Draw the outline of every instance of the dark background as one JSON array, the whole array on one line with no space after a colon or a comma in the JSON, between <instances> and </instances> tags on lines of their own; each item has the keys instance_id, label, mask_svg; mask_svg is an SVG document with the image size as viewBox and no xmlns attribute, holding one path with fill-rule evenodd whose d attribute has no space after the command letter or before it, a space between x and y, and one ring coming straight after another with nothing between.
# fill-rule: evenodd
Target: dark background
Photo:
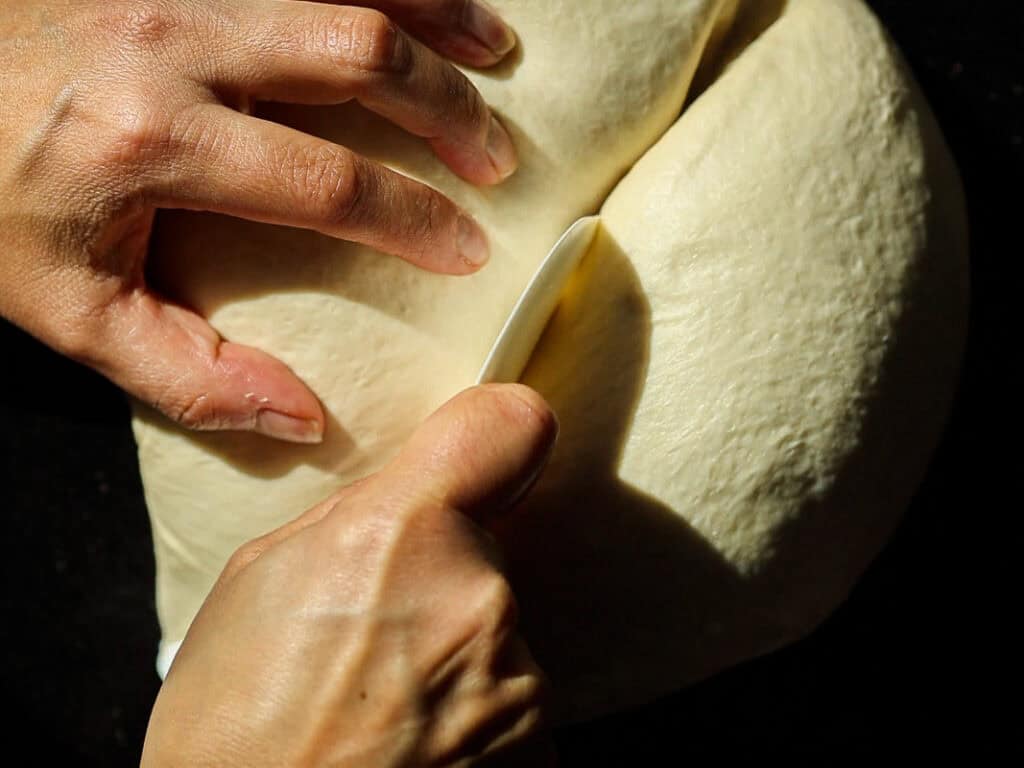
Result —
<instances>
[{"instance_id":1,"label":"dark background","mask_svg":"<svg viewBox=\"0 0 1024 768\"><path fill-rule=\"evenodd\" d=\"M681 765L696 758L728 763L744 757L810 758L831 763L853 759L965 757L981 765L1013 751L1020 755L1018 639L1010 630L1022 603L1013 592L1013 524L1021 512L1018 447L1009 388L1019 388L1006 363L1020 347L1009 342L1011 294L1017 290L1010 273L1020 257L1024 204L1024 2L877 0L871 3L901 45L939 118L963 174L971 217L973 300L970 339L961 388L944 441L903 525L845 605L816 633L798 645L637 711L558 733L564 765ZM55 355L0 321L0 487L4 488L0 561L0 727L5 753L27 750L32 764L137 765L148 714L159 683L152 669L158 636L153 604L153 560L126 403L108 383Z\"/></svg>"}]
</instances>

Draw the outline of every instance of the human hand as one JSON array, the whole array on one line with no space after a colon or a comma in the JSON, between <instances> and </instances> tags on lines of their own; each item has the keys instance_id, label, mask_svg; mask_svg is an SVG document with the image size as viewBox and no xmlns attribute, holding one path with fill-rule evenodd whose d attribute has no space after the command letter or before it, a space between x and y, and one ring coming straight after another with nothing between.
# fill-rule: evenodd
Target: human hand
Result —
<instances>
[{"instance_id":1,"label":"human hand","mask_svg":"<svg viewBox=\"0 0 1024 768\"><path fill-rule=\"evenodd\" d=\"M460 275L476 270L487 258L487 240L475 222L444 196L332 143L242 113L252 99L326 105L354 99L429 142L436 154L458 174L477 184L498 183L516 168L516 155L508 136L470 82L429 47L411 38L377 9L285 0L0 0L0 301L0 314L61 352L93 367L129 392L190 428L252 430L293 442L319 442L325 418L318 400L283 363L258 350L226 341L200 316L155 294L147 284L144 263L155 210L161 208L208 210L254 220L300 227L367 244L434 271ZM479 2L462 0L369 0L355 5L376 6L436 50L474 66L492 65L515 44L511 31Z\"/></svg>"},{"instance_id":2,"label":"human hand","mask_svg":"<svg viewBox=\"0 0 1024 768\"><path fill-rule=\"evenodd\" d=\"M240 548L232 558L194 621L159 694L149 725L142 763L144 768L174 765L258 768L262 766L440 766L478 764L545 766L555 762L551 743L536 740L543 716L543 677L516 631L515 599L500 572L494 542L477 524L508 512L537 479L555 440L558 423L539 395L517 384L471 389L447 403L416 432L399 456L382 471L350 487L281 528Z\"/></svg>"}]
</instances>

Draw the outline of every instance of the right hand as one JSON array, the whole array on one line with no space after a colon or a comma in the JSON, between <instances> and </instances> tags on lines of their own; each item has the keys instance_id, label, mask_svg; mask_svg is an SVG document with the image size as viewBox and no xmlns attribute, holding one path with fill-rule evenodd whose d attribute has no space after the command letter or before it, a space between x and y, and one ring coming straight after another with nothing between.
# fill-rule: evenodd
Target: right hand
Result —
<instances>
[{"instance_id":1,"label":"right hand","mask_svg":"<svg viewBox=\"0 0 1024 768\"><path fill-rule=\"evenodd\" d=\"M95 368L129 392L190 428L255 430L287 441L318 442L325 418L317 399L284 364L257 350L223 340L204 318L155 294L146 283L144 263L155 211L160 208L207 210L259 221L300 227L367 244L434 271L459 275L476 271L487 259L487 239L473 219L441 194L332 143L243 113L253 99L327 105L354 99L430 143L436 154L458 174L476 184L495 184L514 171L517 160L510 139L472 84L430 47L477 67L495 63L515 44L512 32L477 0L356 0L377 10L328 3L263 0L0 0L0 314L56 349ZM391 18L428 44L409 37Z\"/></svg>"},{"instance_id":2,"label":"right hand","mask_svg":"<svg viewBox=\"0 0 1024 768\"><path fill-rule=\"evenodd\" d=\"M387 468L339 493L282 528L242 547L232 558L195 619L159 693L146 737L142 768L181 765L225 768L320 765L386 768L500 763L541 768L555 763L554 747L541 736L546 703L544 678L516 631L516 602L500 569L495 543L479 525L511 511L541 473L557 434L557 420L539 395L520 385L478 387L459 395L428 420Z\"/></svg>"}]
</instances>

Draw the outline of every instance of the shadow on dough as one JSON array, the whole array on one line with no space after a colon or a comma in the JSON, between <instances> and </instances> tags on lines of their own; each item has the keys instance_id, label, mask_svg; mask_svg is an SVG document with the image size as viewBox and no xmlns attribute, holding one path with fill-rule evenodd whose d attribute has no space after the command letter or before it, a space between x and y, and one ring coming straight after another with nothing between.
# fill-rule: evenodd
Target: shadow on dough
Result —
<instances>
[{"instance_id":1,"label":"shadow on dough","mask_svg":"<svg viewBox=\"0 0 1024 768\"><path fill-rule=\"evenodd\" d=\"M764 638L729 631L724 624L686 633L666 628L666 617L696 626L708 615L726 615L722 605L739 605L742 585L737 572L708 542L667 506L620 481L618 465L646 379L651 337L651 309L629 258L604 231L571 283L566 297L540 343L522 380L546 396L558 415L561 426L559 442L549 468L519 514L496 531L507 551L511 577L520 598L524 633L539 662L552 679L556 691L571 691L574 701L561 701L560 720L571 720L611 705L622 706L629 691L659 689L659 680L640 681L637 666L618 662L639 652L664 657L664 668L676 671L687 654L726 661L737 653L736 643L763 645ZM601 332L610 323L616 324L614 333ZM640 666L647 671L658 667L648 662ZM582 690L596 698L577 698ZM662 642L670 634L671 648Z\"/></svg>"}]
</instances>

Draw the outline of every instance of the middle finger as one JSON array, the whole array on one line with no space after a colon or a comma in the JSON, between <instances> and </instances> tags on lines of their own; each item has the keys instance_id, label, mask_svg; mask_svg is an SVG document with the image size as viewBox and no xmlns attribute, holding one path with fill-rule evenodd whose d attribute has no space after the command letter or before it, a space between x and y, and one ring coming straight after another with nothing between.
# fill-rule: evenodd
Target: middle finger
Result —
<instances>
[{"instance_id":1,"label":"middle finger","mask_svg":"<svg viewBox=\"0 0 1024 768\"><path fill-rule=\"evenodd\" d=\"M509 136L470 81L452 65L401 30L390 18L375 10L290 0L259 0L252 14L216 24L217 42L212 46L201 77L215 92L271 101L310 104L334 104L354 99L413 134L426 139L440 159L461 176L476 184L496 184L516 170L517 157Z\"/></svg>"}]
</instances>

